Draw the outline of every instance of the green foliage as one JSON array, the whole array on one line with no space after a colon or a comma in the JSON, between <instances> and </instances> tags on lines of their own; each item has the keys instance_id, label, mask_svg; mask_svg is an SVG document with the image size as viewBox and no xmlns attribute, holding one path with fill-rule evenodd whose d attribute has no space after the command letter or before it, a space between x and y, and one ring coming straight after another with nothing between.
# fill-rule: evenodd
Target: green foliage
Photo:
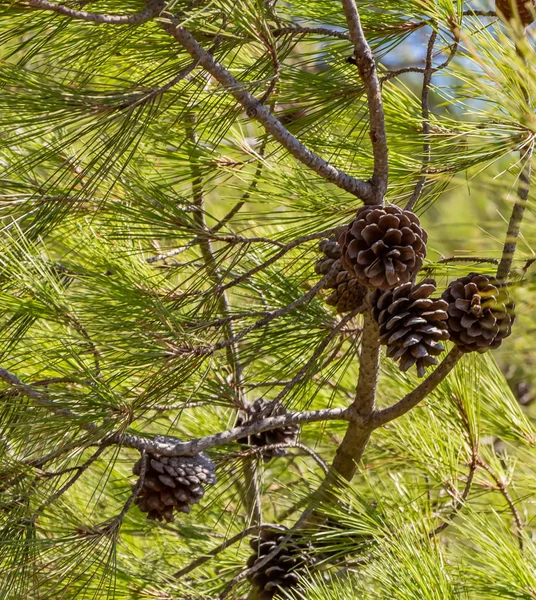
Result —
<instances>
[{"instance_id":1,"label":"green foliage","mask_svg":"<svg viewBox=\"0 0 536 600\"><path fill-rule=\"evenodd\" d=\"M2 384L0 403L0 597L9 600L48 598L81 599L216 598L243 568L250 552L246 537L179 579L175 573L251 524L244 498L244 462L257 465L265 520L291 526L324 476L317 460L297 447L268 463L244 455L236 442L210 450L220 480L197 507L171 524L149 522L134 504L123 514L136 480L130 472L139 452L119 445L98 446L112 434L172 435L189 440L232 428L244 399L279 398L289 411L348 406L354 398L361 317L353 318L316 356L315 351L341 322L320 294L299 302L318 281L314 268L321 231L349 222L361 202L296 162L200 67L177 79L193 60L154 20L138 26L94 24L30 8L21 2L0 5L0 364L36 392L30 397L20 385ZM374 432L355 482L341 485L339 502L316 507L328 519L321 528L304 532L317 549L321 567L307 576L296 597L314 600L535 598L534 497L536 470L534 410L521 408L503 373L534 383L534 273L522 269L533 254L536 220L531 201L513 272L518 313L516 332L495 355L469 356L414 411ZM496 267L477 258L499 259L519 173L519 152L534 141L536 83L531 35L517 52L512 31L495 19L467 15L468 3L448 0L356 2L382 76L409 64L421 67L430 32L438 32L434 65L453 60L434 75L431 93L431 152L424 192L415 207L430 235L427 269L443 290L449 280L474 269L491 274ZM296 26L347 28L340 3L324 0L272 3L249 0L190 3L177 0L169 5L199 41L257 98L263 95L276 71L280 77L267 104L302 143L342 170L367 180L373 167L365 92L355 67L346 61L354 49L347 39L284 30ZM420 72L385 79L383 88L390 161L389 202L405 205L424 167ZM344 433L344 422L304 424L299 441L330 463ZM386 407L414 389L418 381L384 357L377 402ZM95 0L82 10L125 15L144 9L140 1ZM237 356L225 349L202 351L238 335ZM228 597L238 599L249 591L242 579ZM453 255L473 257L476 264L440 261ZM258 321L279 311L284 314L258 327ZM289 247L294 239L317 235Z\"/></svg>"}]
</instances>

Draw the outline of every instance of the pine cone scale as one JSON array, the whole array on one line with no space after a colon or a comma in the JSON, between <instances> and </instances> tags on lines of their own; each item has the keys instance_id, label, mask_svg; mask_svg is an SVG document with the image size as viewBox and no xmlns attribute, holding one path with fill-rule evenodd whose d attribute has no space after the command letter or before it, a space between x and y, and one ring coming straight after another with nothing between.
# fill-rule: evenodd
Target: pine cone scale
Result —
<instances>
[{"instance_id":1,"label":"pine cone scale","mask_svg":"<svg viewBox=\"0 0 536 600\"><path fill-rule=\"evenodd\" d=\"M135 502L140 510L147 513L147 518L153 520L164 520L170 523L174 518L174 511L185 513L190 513L190 505L197 504L205 492L199 481L202 474L204 483L211 485L216 482L213 463L205 455L201 454L193 457L180 457L170 458L153 455L148 457L144 481ZM142 457L133 467L133 473L139 476L141 472Z\"/></svg>"},{"instance_id":2,"label":"pine cone scale","mask_svg":"<svg viewBox=\"0 0 536 600\"><path fill-rule=\"evenodd\" d=\"M415 286L409 282L399 286L390 291L384 292L377 291L372 299L374 316L378 324L380 332L380 343L387 346L387 356L398 362L400 369L404 372L416 364L418 376L423 377L426 368L437 363L435 357L445 349L439 342L449 338L446 321L450 318L446 310L448 306L444 300L429 297L436 289L435 281L426 278L421 284Z\"/></svg>"},{"instance_id":3,"label":"pine cone scale","mask_svg":"<svg viewBox=\"0 0 536 600\"><path fill-rule=\"evenodd\" d=\"M387 290L410 281L422 265L425 257L427 236L425 231L420 226L419 221L414 214L394 206L365 206L359 210L354 221L340 238L342 249L342 266L350 273L354 275L361 285Z\"/></svg>"},{"instance_id":4,"label":"pine cone scale","mask_svg":"<svg viewBox=\"0 0 536 600\"><path fill-rule=\"evenodd\" d=\"M481 353L491 349L497 349L501 344L503 339L509 336L511 332L511 327L515 319L514 312L514 304L510 298L507 289L503 286L499 286L494 278L486 275L472 273L467 276L452 282L444 293L443 298L448 304L448 319L447 323L453 342L464 352L476 351Z\"/></svg>"}]
</instances>

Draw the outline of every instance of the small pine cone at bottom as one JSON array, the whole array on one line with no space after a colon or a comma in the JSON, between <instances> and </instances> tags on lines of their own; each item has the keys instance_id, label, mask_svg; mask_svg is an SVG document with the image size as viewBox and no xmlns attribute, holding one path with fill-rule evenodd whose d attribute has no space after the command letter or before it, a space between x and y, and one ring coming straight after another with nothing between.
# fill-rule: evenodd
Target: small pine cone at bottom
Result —
<instances>
[{"instance_id":1,"label":"small pine cone at bottom","mask_svg":"<svg viewBox=\"0 0 536 600\"><path fill-rule=\"evenodd\" d=\"M313 564L311 549L306 546L299 545L290 539L282 545L286 534L280 531L264 530L259 537L250 540L250 546L255 552L248 558L247 567L252 568L269 554L277 547L281 546L281 551L271 559L256 572L247 577L257 593L258 600L271 600L279 592L290 591L298 586L300 579L301 572L304 568Z\"/></svg>"},{"instance_id":2,"label":"small pine cone at bottom","mask_svg":"<svg viewBox=\"0 0 536 600\"><path fill-rule=\"evenodd\" d=\"M352 275L342 266L341 259L341 248L335 238L321 240L318 249L326 255L315 263L315 272L320 275L327 275L335 265L334 273L324 284L323 288L327 290L333 290L331 294L326 298L326 304L336 307L338 314L357 310L364 311L367 292L367 288L359 284L356 278Z\"/></svg>"},{"instance_id":3,"label":"small pine cone at bottom","mask_svg":"<svg viewBox=\"0 0 536 600\"><path fill-rule=\"evenodd\" d=\"M419 378L423 377L427 367L437 364L436 358L444 349L440 341L449 339L449 333L447 329L447 303L441 299L428 297L437 290L434 279L426 279L418 285L407 283L398 287L391 291L382 293L378 290L372 298L373 314L379 326L381 343L387 346L387 356L399 362L400 370L405 372L415 364Z\"/></svg>"},{"instance_id":4,"label":"small pine cone at bottom","mask_svg":"<svg viewBox=\"0 0 536 600\"><path fill-rule=\"evenodd\" d=\"M515 318L514 310L515 306L509 295L507 288L499 285L495 278L477 273L473 273L453 281L444 292L442 298L448 303L448 319L447 323L452 341L465 353L476 351L482 353L499 347L504 339L510 335Z\"/></svg>"},{"instance_id":5,"label":"small pine cone at bottom","mask_svg":"<svg viewBox=\"0 0 536 600\"><path fill-rule=\"evenodd\" d=\"M147 519L171 522L174 520L174 511L185 513L190 513L190 506L199 502L204 495L205 491L203 486L216 483L214 463L204 454L191 457L168 457L148 454L143 484L135 501L141 511L147 512ZM133 474L141 475L143 457L137 461L133 468Z\"/></svg>"},{"instance_id":6,"label":"small pine cone at bottom","mask_svg":"<svg viewBox=\"0 0 536 600\"><path fill-rule=\"evenodd\" d=\"M299 428L297 425L289 425L279 428L251 435L247 438L238 439L238 443L257 447L261 447L279 444L292 444L296 442L298 438ZM282 416L287 412L284 406L280 402L269 401L259 398L249 405L247 416L240 415L237 420L236 426L248 425L269 417ZM263 453L263 460L268 463L272 458L283 456L286 452L284 448L270 449Z\"/></svg>"}]
</instances>

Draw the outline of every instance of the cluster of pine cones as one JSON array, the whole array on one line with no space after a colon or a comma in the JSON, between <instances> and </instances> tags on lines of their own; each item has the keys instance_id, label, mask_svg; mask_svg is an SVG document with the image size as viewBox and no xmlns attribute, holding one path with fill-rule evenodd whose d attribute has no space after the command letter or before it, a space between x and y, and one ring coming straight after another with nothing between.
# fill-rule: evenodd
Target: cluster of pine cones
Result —
<instances>
[{"instance_id":1,"label":"cluster of pine cones","mask_svg":"<svg viewBox=\"0 0 536 600\"><path fill-rule=\"evenodd\" d=\"M473 273L452 282L440 298L432 297L436 290L436 281L427 278L415 285L415 279L423 264L426 254L427 233L420 225L419 219L413 212L392 206L366 206L360 209L352 223L336 230L334 238L321 241L319 248L324 255L315 265L315 271L325 277L323 287L331 292L326 301L341 313L353 311L364 312L369 306L379 327L381 343L387 346L387 355L397 361L403 372L415 365L419 377L424 376L426 368L437 363L436 357L445 349L441 342L449 339L464 352L482 352L499 347L503 339L510 335L514 318L514 305L505 286L491 276Z\"/></svg>"}]
</instances>

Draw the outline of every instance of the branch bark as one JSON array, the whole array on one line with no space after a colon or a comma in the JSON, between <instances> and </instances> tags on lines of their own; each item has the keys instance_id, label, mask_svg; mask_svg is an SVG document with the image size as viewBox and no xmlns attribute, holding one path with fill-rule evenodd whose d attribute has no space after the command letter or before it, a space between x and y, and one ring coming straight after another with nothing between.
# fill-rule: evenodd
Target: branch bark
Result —
<instances>
[{"instance_id":1,"label":"branch bark","mask_svg":"<svg viewBox=\"0 0 536 600\"><path fill-rule=\"evenodd\" d=\"M352 479L357 469L358 463L362 456L372 431L369 421L374 410L377 382L379 370L380 351L379 334L377 325L369 311L364 314L364 323L362 337L360 359L360 367L355 399L350 408L359 415L362 419L350 422L342 442L337 450L332 466L334 472L348 481ZM322 487L330 487L328 483Z\"/></svg>"},{"instance_id":2,"label":"branch bark","mask_svg":"<svg viewBox=\"0 0 536 600\"><path fill-rule=\"evenodd\" d=\"M354 47L355 57L360 76L364 83L366 89L370 123L370 131L374 160L374 171L371 180L373 188L373 196L369 204L382 204L387 190L388 178L388 152L383 109L381 85L377 75L376 65L372 52L363 32L358 11L354 0L342 0L342 4L348 25L350 37Z\"/></svg>"},{"instance_id":3,"label":"branch bark","mask_svg":"<svg viewBox=\"0 0 536 600\"><path fill-rule=\"evenodd\" d=\"M145 438L128 434L118 434L114 442L124 446L166 456L192 456L216 446L224 445L245 437L266 431L291 425L331 420L354 421L361 422L361 418L350 408L333 408L291 413L274 417L270 417L251 424L238 427L206 437L193 439L185 442L173 437L158 436L153 439Z\"/></svg>"}]
</instances>

